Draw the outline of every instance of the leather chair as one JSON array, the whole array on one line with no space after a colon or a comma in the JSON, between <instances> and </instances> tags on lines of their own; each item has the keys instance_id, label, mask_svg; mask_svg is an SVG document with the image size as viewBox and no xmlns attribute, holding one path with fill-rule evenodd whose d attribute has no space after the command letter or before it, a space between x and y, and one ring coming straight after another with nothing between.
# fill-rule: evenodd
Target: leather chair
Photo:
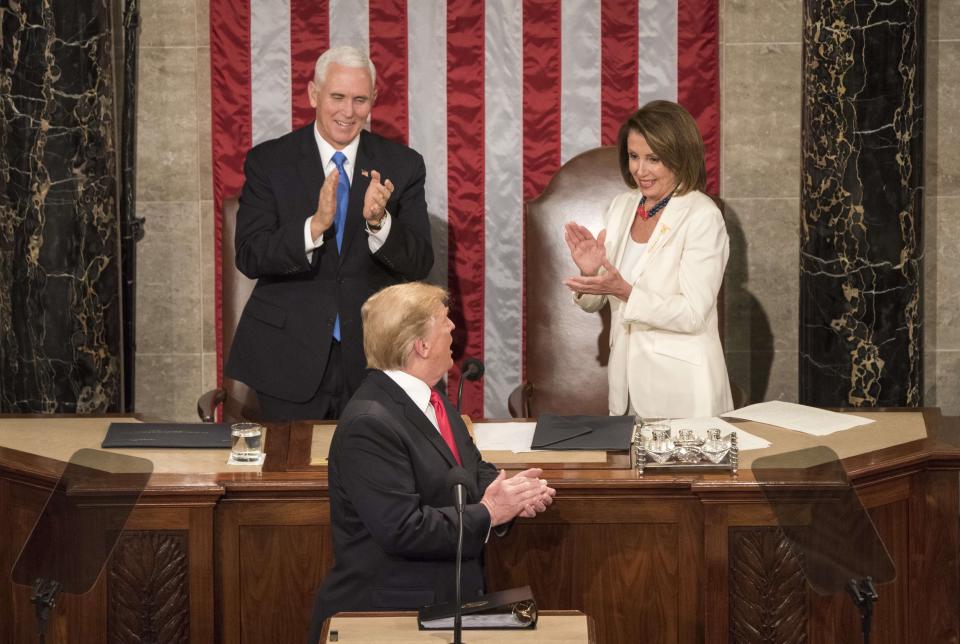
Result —
<instances>
[{"instance_id":1,"label":"leather chair","mask_svg":"<svg viewBox=\"0 0 960 644\"><path fill-rule=\"evenodd\" d=\"M235 330L244 307L256 283L239 272L235 264L235 236L236 220L239 204L237 198L227 198L223 202L221 248L221 272L222 300L221 315L223 364L227 361ZM255 392L243 383L224 377L221 388L205 392L197 402L197 412L203 422L213 422L216 408L222 404L222 415L225 422L260 419L260 409Z\"/></svg>"},{"instance_id":2,"label":"leather chair","mask_svg":"<svg viewBox=\"0 0 960 644\"><path fill-rule=\"evenodd\" d=\"M561 281L577 272L564 239L563 224L575 220L596 234L602 229L604 213L614 197L627 189L619 172L616 147L601 147L580 154L563 165L540 196L526 204L524 253L526 341L526 381L510 394L507 406L514 417L535 417L544 413L605 415L608 411L606 370L609 354L610 313L607 306L597 313L586 313L573 303L572 293Z\"/></svg>"}]
</instances>

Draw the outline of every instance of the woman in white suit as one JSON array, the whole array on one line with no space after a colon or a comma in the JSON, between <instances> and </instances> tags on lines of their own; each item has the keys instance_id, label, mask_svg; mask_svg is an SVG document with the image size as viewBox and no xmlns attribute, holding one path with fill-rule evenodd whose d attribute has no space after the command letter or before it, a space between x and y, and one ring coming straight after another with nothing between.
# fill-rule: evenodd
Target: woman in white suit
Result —
<instances>
[{"instance_id":1,"label":"woman in white suit","mask_svg":"<svg viewBox=\"0 0 960 644\"><path fill-rule=\"evenodd\" d=\"M595 238L583 225L567 223L564 237L581 275L565 280L580 308L593 313L609 302L611 310L609 377L609 414L614 415L633 414L645 417L692 417L713 416L733 409L730 387L718 331L717 300L729 252L729 242L721 212L703 191L706 177L702 138L691 115L677 103L653 100L635 113L622 125L618 141L620 169L629 190L616 197L605 215L605 229Z\"/></svg>"}]
</instances>

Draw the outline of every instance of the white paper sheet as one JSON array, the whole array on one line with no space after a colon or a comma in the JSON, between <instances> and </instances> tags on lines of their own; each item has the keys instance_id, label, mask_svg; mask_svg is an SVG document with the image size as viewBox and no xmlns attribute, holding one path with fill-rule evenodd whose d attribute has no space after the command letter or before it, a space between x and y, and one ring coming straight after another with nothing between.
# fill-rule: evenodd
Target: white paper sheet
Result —
<instances>
[{"instance_id":1,"label":"white paper sheet","mask_svg":"<svg viewBox=\"0 0 960 644\"><path fill-rule=\"evenodd\" d=\"M813 407L781 401L771 401L752 405L723 414L722 416L759 422L818 436L823 436L874 422L873 420L849 414L843 414Z\"/></svg>"},{"instance_id":2,"label":"white paper sheet","mask_svg":"<svg viewBox=\"0 0 960 644\"><path fill-rule=\"evenodd\" d=\"M481 452L493 450L498 451L510 451L515 453L532 452L531 445L536 426L536 422L507 422L505 423L477 423L473 425L475 443Z\"/></svg>"},{"instance_id":3,"label":"white paper sheet","mask_svg":"<svg viewBox=\"0 0 960 644\"><path fill-rule=\"evenodd\" d=\"M707 429L716 428L721 430L721 435L725 436L730 433L736 433L739 451L762 449L772 446L769 441L745 431L718 417L705 417L701 418L670 419L661 422L670 425L675 438L679 429L692 429L699 437L705 437Z\"/></svg>"}]
</instances>

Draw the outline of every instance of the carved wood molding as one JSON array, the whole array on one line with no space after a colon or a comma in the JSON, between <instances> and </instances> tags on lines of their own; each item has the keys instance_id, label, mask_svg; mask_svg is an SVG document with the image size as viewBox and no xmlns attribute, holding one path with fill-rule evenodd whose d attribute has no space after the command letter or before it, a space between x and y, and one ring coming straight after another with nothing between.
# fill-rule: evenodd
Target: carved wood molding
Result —
<instances>
[{"instance_id":1,"label":"carved wood molding","mask_svg":"<svg viewBox=\"0 0 960 644\"><path fill-rule=\"evenodd\" d=\"M189 640L189 593L187 531L134 531L121 534L110 562L108 576L108 641L112 644L186 644Z\"/></svg>"},{"instance_id":2,"label":"carved wood molding","mask_svg":"<svg viewBox=\"0 0 960 644\"><path fill-rule=\"evenodd\" d=\"M730 621L729 642L740 644L798 644L807 642L807 586L801 568L801 563L791 550L781 530L775 527L730 528L729 535L729 606Z\"/></svg>"}]
</instances>

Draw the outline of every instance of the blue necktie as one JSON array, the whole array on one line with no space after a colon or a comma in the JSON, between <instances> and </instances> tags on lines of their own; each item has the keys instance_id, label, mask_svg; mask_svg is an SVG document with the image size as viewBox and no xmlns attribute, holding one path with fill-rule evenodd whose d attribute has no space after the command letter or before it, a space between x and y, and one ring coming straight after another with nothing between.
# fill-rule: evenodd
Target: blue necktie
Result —
<instances>
[{"instance_id":1,"label":"blue necktie","mask_svg":"<svg viewBox=\"0 0 960 644\"><path fill-rule=\"evenodd\" d=\"M340 151L336 151L332 157L332 160L338 170L337 205L335 216L336 236L338 251L342 250L342 244L349 197L350 185L344 165L347 160L345 155Z\"/></svg>"},{"instance_id":2,"label":"blue necktie","mask_svg":"<svg viewBox=\"0 0 960 644\"><path fill-rule=\"evenodd\" d=\"M335 215L336 239L338 250L341 252L349 197L350 186L344 166L347 157L340 151L336 151L332 157L332 160L338 171L337 202L337 206ZM335 320L332 334L335 340L340 341L341 337L340 322L339 313Z\"/></svg>"}]
</instances>

